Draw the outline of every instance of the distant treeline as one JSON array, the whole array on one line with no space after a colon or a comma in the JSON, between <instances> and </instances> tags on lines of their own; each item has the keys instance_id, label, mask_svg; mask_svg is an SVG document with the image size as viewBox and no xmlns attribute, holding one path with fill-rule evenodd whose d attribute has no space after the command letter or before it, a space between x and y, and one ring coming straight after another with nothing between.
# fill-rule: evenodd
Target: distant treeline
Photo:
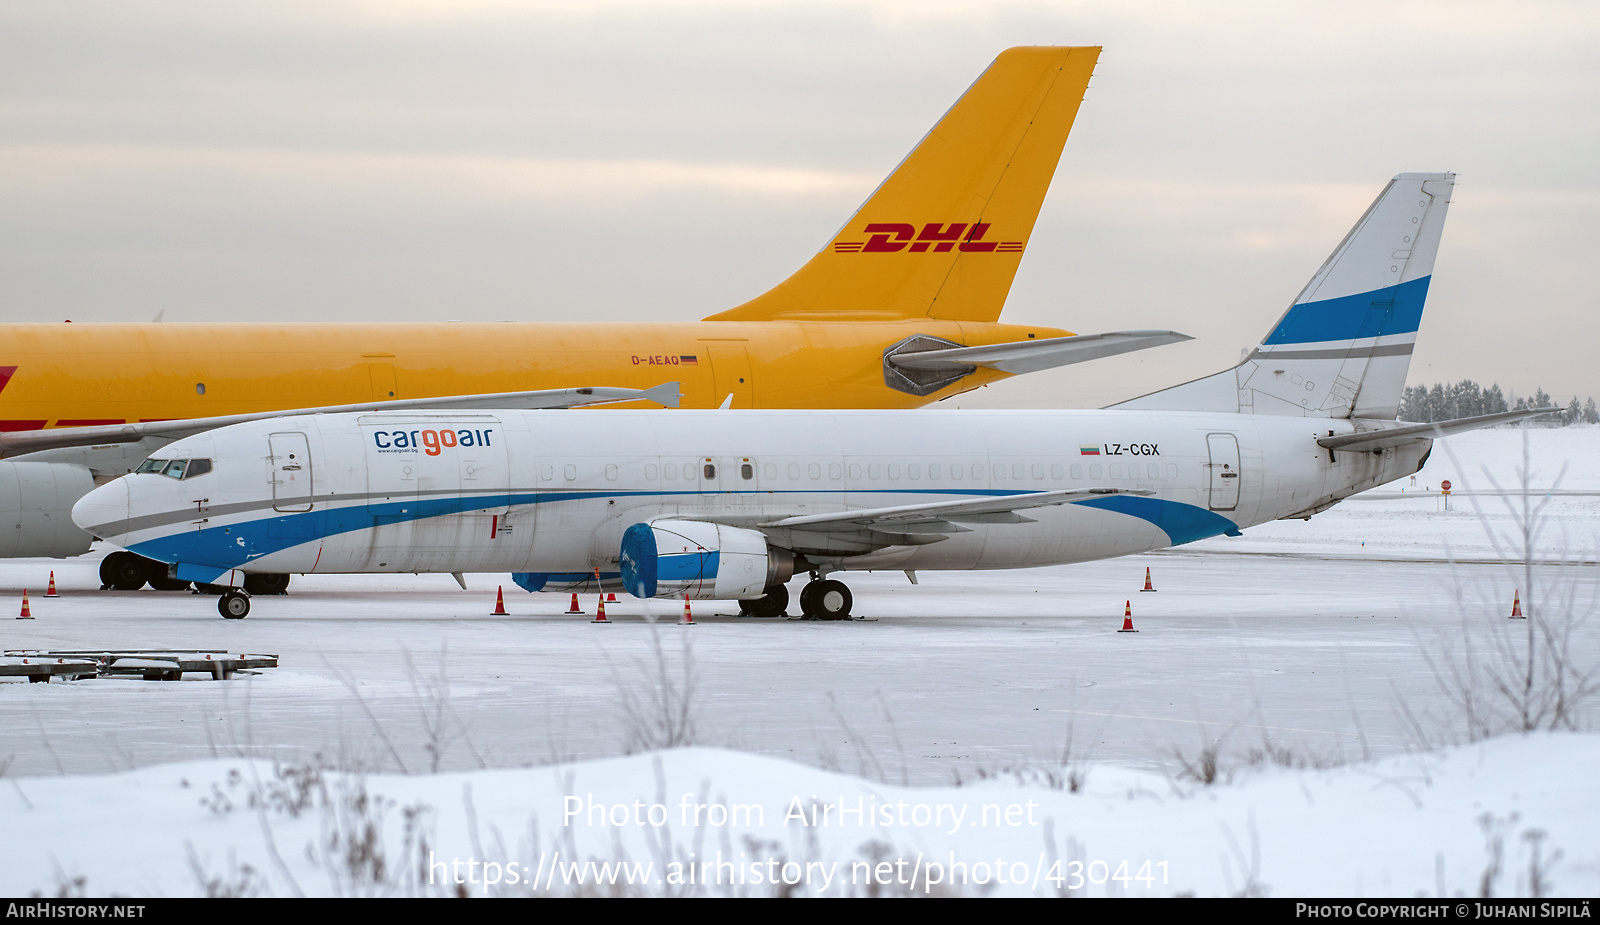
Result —
<instances>
[{"instance_id":1,"label":"distant treeline","mask_svg":"<svg viewBox=\"0 0 1600 925\"><path fill-rule=\"evenodd\" d=\"M1532 398L1519 398L1509 405L1498 383L1485 389L1470 379L1451 384L1436 383L1432 386L1409 386L1404 390L1399 417L1405 421L1431 423L1516 410L1559 405L1556 400L1539 387ZM1592 396L1582 404L1575 395L1559 415L1536 419L1535 423L1546 426L1566 426L1579 423L1600 425L1600 413Z\"/></svg>"}]
</instances>

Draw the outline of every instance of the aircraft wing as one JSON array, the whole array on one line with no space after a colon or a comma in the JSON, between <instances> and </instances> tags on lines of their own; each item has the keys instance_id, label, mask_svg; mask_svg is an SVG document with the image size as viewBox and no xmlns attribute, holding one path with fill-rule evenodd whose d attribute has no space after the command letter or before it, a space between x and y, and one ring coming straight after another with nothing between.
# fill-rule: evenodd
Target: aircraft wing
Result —
<instances>
[{"instance_id":1,"label":"aircraft wing","mask_svg":"<svg viewBox=\"0 0 1600 925\"><path fill-rule=\"evenodd\" d=\"M974 366L984 366L1015 374L1032 372L1194 339L1172 330L1132 330L967 347L958 347L891 354L887 361L904 369L931 371L952 371Z\"/></svg>"},{"instance_id":2,"label":"aircraft wing","mask_svg":"<svg viewBox=\"0 0 1600 925\"><path fill-rule=\"evenodd\" d=\"M1003 496L990 496L969 499L795 516L758 524L762 528L784 528L809 531L870 530L898 534L968 532L960 523L1023 523L1036 522L1016 512L1031 508L1068 503L1095 497L1119 494L1146 495L1155 494L1152 490L1132 489L1092 488L1088 489L1035 492Z\"/></svg>"},{"instance_id":3,"label":"aircraft wing","mask_svg":"<svg viewBox=\"0 0 1600 925\"><path fill-rule=\"evenodd\" d=\"M1560 408L1548 407L1505 412L1433 423L1383 422L1383 426L1374 429L1347 434L1318 438L1317 444L1332 450L1373 451L1409 443L1521 420L1541 415L1560 412Z\"/></svg>"},{"instance_id":4,"label":"aircraft wing","mask_svg":"<svg viewBox=\"0 0 1600 925\"><path fill-rule=\"evenodd\" d=\"M234 424L291 416L353 412L412 410L560 409L599 404L644 400L670 407L678 407L681 383L673 381L644 390L601 387L494 393L394 400L180 420L74 427L0 433L0 458L58 448L134 443L148 437L174 439Z\"/></svg>"}]
</instances>

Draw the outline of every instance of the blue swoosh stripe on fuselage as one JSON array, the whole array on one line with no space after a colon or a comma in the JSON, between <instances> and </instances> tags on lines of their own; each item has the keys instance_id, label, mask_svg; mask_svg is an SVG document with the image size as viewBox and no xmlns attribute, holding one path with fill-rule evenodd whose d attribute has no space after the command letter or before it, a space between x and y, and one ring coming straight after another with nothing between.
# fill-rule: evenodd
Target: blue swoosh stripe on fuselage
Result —
<instances>
[{"instance_id":1,"label":"blue swoosh stripe on fuselage","mask_svg":"<svg viewBox=\"0 0 1600 925\"><path fill-rule=\"evenodd\" d=\"M1293 305L1263 342L1263 346L1346 341L1418 332L1431 276L1423 277L1393 286L1343 297Z\"/></svg>"},{"instance_id":2,"label":"blue swoosh stripe on fuselage","mask_svg":"<svg viewBox=\"0 0 1600 925\"><path fill-rule=\"evenodd\" d=\"M185 531L131 545L129 550L161 562L178 562L222 570L245 567L251 561L290 548L345 533L374 528L378 525L435 518L494 508L601 498L634 497L706 496L706 492L539 492L528 494L442 498L375 505L354 505L221 525L201 531ZM1069 503L1104 509L1147 520L1166 533L1174 546L1206 537L1237 532L1237 524L1211 511L1183 503L1130 495L1116 495ZM1031 491L995 489L950 490L940 489L889 489L848 492L858 494L957 494L977 496L1004 496L1035 493ZM225 530L233 540L227 548L237 547L244 555L217 562L217 530Z\"/></svg>"}]
</instances>

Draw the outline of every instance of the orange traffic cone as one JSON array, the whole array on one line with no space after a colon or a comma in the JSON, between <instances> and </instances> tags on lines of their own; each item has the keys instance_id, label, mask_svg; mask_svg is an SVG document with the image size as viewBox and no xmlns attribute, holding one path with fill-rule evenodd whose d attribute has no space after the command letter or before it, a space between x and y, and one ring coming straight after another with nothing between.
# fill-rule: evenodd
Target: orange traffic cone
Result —
<instances>
[{"instance_id":1,"label":"orange traffic cone","mask_svg":"<svg viewBox=\"0 0 1600 925\"><path fill-rule=\"evenodd\" d=\"M1512 610L1509 619L1525 619L1520 607L1519 588L1514 591L1514 601ZM24 607L26 610L26 601Z\"/></svg>"},{"instance_id":2,"label":"orange traffic cone","mask_svg":"<svg viewBox=\"0 0 1600 925\"><path fill-rule=\"evenodd\" d=\"M571 603L569 609L566 613L571 614L580 614L584 612L579 608L578 596L575 591L571 597Z\"/></svg>"},{"instance_id":3,"label":"orange traffic cone","mask_svg":"<svg viewBox=\"0 0 1600 925\"><path fill-rule=\"evenodd\" d=\"M684 595L684 608L682 617L679 625L684 626L691 626L695 625L690 608L690 600L688 595Z\"/></svg>"},{"instance_id":4,"label":"orange traffic cone","mask_svg":"<svg viewBox=\"0 0 1600 925\"><path fill-rule=\"evenodd\" d=\"M34 619L31 613L28 597L26 588L23 592L20 616L16 619Z\"/></svg>"},{"instance_id":5,"label":"orange traffic cone","mask_svg":"<svg viewBox=\"0 0 1600 925\"><path fill-rule=\"evenodd\" d=\"M1141 590L1141 592L1154 592L1158 590L1153 587L1150 568L1147 565L1145 585Z\"/></svg>"},{"instance_id":6,"label":"orange traffic cone","mask_svg":"<svg viewBox=\"0 0 1600 925\"><path fill-rule=\"evenodd\" d=\"M44 596L48 598L53 598L61 596L57 593L53 570L50 571L49 580L47 591Z\"/></svg>"},{"instance_id":7,"label":"orange traffic cone","mask_svg":"<svg viewBox=\"0 0 1600 925\"><path fill-rule=\"evenodd\" d=\"M1117 631L1120 633L1134 633L1138 632L1133 626L1131 615L1131 600L1125 603L1125 615L1123 627Z\"/></svg>"},{"instance_id":8,"label":"orange traffic cone","mask_svg":"<svg viewBox=\"0 0 1600 925\"><path fill-rule=\"evenodd\" d=\"M592 623L610 623L606 616L605 609L605 601L602 595L598 602L597 614Z\"/></svg>"},{"instance_id":9,"label":"orange traffic cone","mask_svg":"<svg viewBox=\"0 0 1600 925\"><path fill-rule=\"evenodd\" d=\"M609 592L606 597L606 600L611 603L616 603L617 599L614 592Z\"/></svg>"},{"instance_id":10,"label":"orange traffic cone","mask_svg":"<svg viewBox=\"0 0 1600 925\"><path fill-rule=\"evenodd\" d=\"M491 615L495 615L500 616L509 615L505 608L503 597L503 586L497 586L497 599L494 610Z\"/></svg>"}]
</instances>

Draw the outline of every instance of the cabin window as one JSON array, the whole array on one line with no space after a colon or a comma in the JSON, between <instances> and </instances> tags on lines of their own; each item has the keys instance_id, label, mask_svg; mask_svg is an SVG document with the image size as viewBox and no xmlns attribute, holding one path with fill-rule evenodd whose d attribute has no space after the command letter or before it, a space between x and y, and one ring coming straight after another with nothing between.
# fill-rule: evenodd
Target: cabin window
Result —
<instances>
[{"instance_id":1,"label":"cabin window","mask_svg":"<svg viewBox=\"0 0 1600 925\"><path fill-rule=\"evenodd\" d=\"M1168 479L1177 479L1178 475L1178 468L1176 464L1172 463L1168 463L1166 467Z\"/></svg>"},{"instance_id":2,"label":"cabin window","mask_svg":"<svg viewBox=\"0 0 1600 925\"><path fill-rule=\"evenodd\" d=\"M564 466L564 476L567 481L572 481L576 479L577 475L576 465L572 464L568 464Z\"/></svg>"},{"instance_id":3,"label":"cabin window","mask_svg":"<svg viewBox=\"0 0 1600 925\"><path fill-rule=\"evenodd\" d=\"M965 472L964 467L960 464L952 464L950 468L950 473L953 480L959 481L963 479Z\"/></svg>"},{"instance_id":4,"label":"cabin window","mask_svg":"<svg viewBox=\"0 0 1600 925\"><path fill-rule=\"evenodd\" d=\"M747 462L741 464L740 474L743 480L753 480L755 476L753 466Z\"/></svg>"},{"instance_id":5,"label":"cabin window","mask_svg":"<svg viewBox=\"0 0 1600 925\"><path fill-rule=\"evenodd\" d=\"M995 464L992 468L992 478L997 481L1005 479L1005 466L1002 464Z\"/></svg>"},{"instance_id":6,"label":"cabin window","mask_svg":"<svg viewBox=\"0 0 1600 925\"><path fill-rule=\"evenodd\" d=\"M1100 464L1096 463L1092 463L1089 467L1089 479L1098 481L1102 475L1102 469Z\"/></svg>"},{"instance_id":7,"label":"cabin window","mask_svg":"<svg viewBox=\"0 0 1600 925\"><path fill-rule=\"evenodd\" d=\"M703 465L703 478L708 481L715 480L716 476L716 466L712 463L708 462Z\"/></svg>"},{"instance_id":8,"label":"cabin window","mask_svg":"<svg viewBox=\"0 0 1600 925\"><path fill-rule=\"evenodd\" d=\"M899 464L890 463L887 467L887 473L889 478L893 480L899 480L901 472Z\"/></svg>"},{"instance_id":9,"label":"cabin window","mask_svg":"<svg viewBox=\"0 0 1600 925\"><path fill-rule=\"evenodd\" d=\"M822 471L820 463L812 463L808 465L808 475L810 479L817 480L821 478Z\"/></svg>"},{"instance_id":10,"label":"cabin window","mask_svg":"<svg viewBox=\"0 0 1600 925\"><path fill-rule=\"evenodd\" d=\"M654 464L647 464L644 468L645 474L646 481L656 481L658 474L658 467Z\"/></svg>"},{"instance_id":11,"label":"cabin window","mask_svg":"<svg viewBox=\"0 0 1600 925\"><path fill-rule=\"evenodd\" d=\"M553 480L554 474L553 466L549 465L545 465L541 467L541 472L540 472L542 480L547 481Z\"/></svg>"},{"instance_id":12,"label":"cabin window","mask_svg":"<svg viewBox=\"0 0 1600 925\"><path fill-rule=\"evenodd\" d=\"M836 481L840 480L842 477L842 468L840 464L834 463L829 465L828 472L829 478Z\"/></svg>"},{"instance_id":13,"label":"cabin window","mask_svg":"<svg viewBox=\"0 0 1600 925\"><path fill-rule=\"evenodd\" d=\"M1116 462L1108 464L1108 477L1113 480L1121 479L1122 475L1121 464Z\"/></svg>"},{"instance_id":14,"label":"cabin window","mask_svg":"<svg viewBox=\"0 0 1600 925\"><path fill-rule=\"evenodd\" d=\"M1081 480L1083 476L1083 466L1080 464L1073 464L1070 468L1070 472L1072 480Z\"/></svg>"},{"instance_id":15,"label":"cabin window","mask_svg":"<svg viewBox=\"0 0 1600 925\"><path fill-rule=\"evenodd\" d=\"M674 481L678 478L678 468L676 464L670 464L663 465L663 473L665 480Z\"/></svg>"},{"instance_id":16,"label":"cabin window","mask_svg":"<svg viewBox=\"0 0 1600 925\"><path fill-rule=\"evenodd\" d=\"M868 478L872 481L877 481L881 479L882 467L878 464L869 464L868 469Z\"/></svg>"},{"instance_id":17,"label":"cabin window","mask_svg":"<svg viewBox=\"0 0 1600 925\"><path fill-rule=\"evenodd\" d=\"M1042 463L1036 463L1032 465L1032 478L1036 480L1040 480L1044 478L1045 472L1044 467Z\"/></svg>"},{"instance_id":18,"label":"cabin window","mask_svg":"<svg viewBox=\"0 0 1600 925\"><path fill-rule=\"evenodd\" d=\"M1147 468L1148 478L1152 479L1152 480L1160 478L1160 464L1150 463Z\"/></svg>"},{"instance_id":19,"label":"cabin window","mask_svg":"<svg viewBox=\"0 0 1600 925\"><path fill-rule=\"evenodd\" d=\"M972 464L970 473L971 477L974 481L981 481L983 478L983 474L984 470L982 465L977 463Z\"/></svg>"},{"instance_id":20,"label":"cabin window","mask_svg":"<svg viewBox=\"0 0 1600 925\"><path fill-rule=\"evenodd\" d=\"M605 475L608 481L616 481L618 477L618 466L614 464L607 464L605 468Z\"/></svg>"},{"instance_id":21,"label":"cabin window","mask_svg":"<svg viewBox=\"0 0 1600 925\"><path fill-rule=\"evenodd\" d=\"M1065 471L1064 466L1060 463L1054 463L1051 467L1051 478L1058 481L1063 479Z\"/></svg>"},{"instance_id":22,"label":"cabin window","mask_svg":"<svg viewBox=\"0 0 1600 925\"><path fill-rule=\"evenodd\" d=\"M859 464L850 464L849 469L849 476L852 481L859 481L861 478L861 468Z\"/></svg>"},{"instance_id":23,"label":"cabin window","mask_svg":"<svg viewBox=\"0 0 1600 925\"><path fill-rule=\"evenodd\" d=\"M928 469L928 476L930 480L938 480L940 477L940 466L936 463L930 463Z\"/></svg>"},{"instance_id":24,"label":"cabin window","mask_svg":"<svg viewBox=\"0 0 1600 925\"><path fill-rule=\"evenodd\" d=\"M919 480L921 475L921 469L919 465L915 463L907 464L907 472L908 478L915 480Z\"/></svg>"},{"instance_id":25,"label":"cabin window","mask_svg":"<svg viewBox=\"0 0 1600 925\"><path fill-rule=\"evenodd\" d=\"M763 473L764 477L768 482L775 481L777 477L777 469L776 465L768 463L763 465Z\"/></svg>"},{"instance_id":26,"label":"cabin window","mask_svg":"<svg viewBox=\"0 0 1600 925\"><path fill-rule=\"evenodd\" d=\"M685 463L682 468L683 474L684 481L693 481L696 477L696 464L692 463Z\"/></svg>"},{"instance_id":27,"label":"cabin window","mask_svg":"<svg viewBox=\"0 0 1600 925\"><path fill-rule=\"evenodd\" d=\"M206 394L206 388L204 383L196 383L195 389L197 395L202 396Z\"/></svg>"},{"instance_id":28,"label":"cabin window","mask_svg":"<svg viewBox=\"0 0 1600 925\"><path fill-rule=\"evenodd\" d=\"M801 478L801 466L797 463L792 463L787 466L787 474L789 479L797 481Z\"/></svg>"},{"instance_id":29,"label":"cabin window","mask_svg":"<svg viewBox=\"0 0 1600 925\"><path fill-rule=\"evenodd\" d=\"M1020 463L1014 463L1012 467L1011 475L1013 479L1020 480L1026 478L1026 469L1024 464Z\"/></svg>"}]
</instances>

